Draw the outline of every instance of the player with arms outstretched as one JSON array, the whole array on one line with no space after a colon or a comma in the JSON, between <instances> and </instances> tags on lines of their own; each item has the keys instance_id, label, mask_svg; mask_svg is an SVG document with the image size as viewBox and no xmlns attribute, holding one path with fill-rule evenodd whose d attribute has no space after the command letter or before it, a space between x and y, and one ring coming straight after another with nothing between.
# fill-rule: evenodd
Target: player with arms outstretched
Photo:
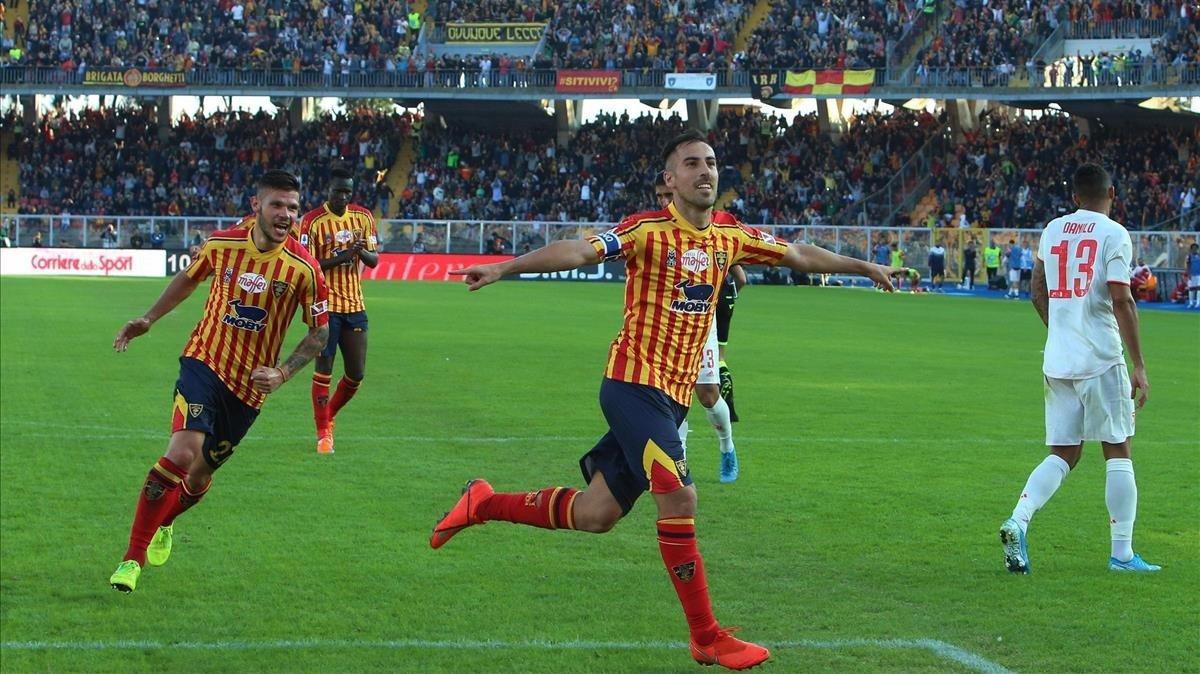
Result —
<instances>
[{"instance_id":1,"label":"player with arms outstretched","mask_svg":"<svg viewBox=\"0 0 1200 674\"><path fill-rule=\"evenodd\" d=\"M716 315L701 354L700 365L695 388L695 392L717 437L721 456L719 472L719 480L724 483L735 482L739 474L739 466L732 434L732 408L723 397L721 388L724 369L722 347L719 341L719 326L722 316L721 306L733 281L734 274L739 272L744 280L744 273L739 265L733 265L725 277L726 281L722 283ZM673 200L673 193L666 185L663 172L658 171L654 182L655 196L661 209L667 209ZM686 454L689 423L685 416L679 428L680 441ZM727 327L731 309L726 319Z\"/></svg>"},{"instance_id":2,"label":"player with arms outstretched","mask_svg":"<svg viewBox=\"0 0 1200 674\"><path fill-rule=\"evenodd\" d=\"M334 452L333 428L336 415L358 390L365 376L368 320L363 299L359 262L373 269L379 262L376 224L370 209L350 202L354 188L353 175L345 169L334 169L331 173L327 202L303 216L299 229L299 240L319 262L327 282L329 297L329 338L323 352L316 358L311 392L317 438L317 453L329 454ZM332 397L329 392L334 359L340 346L344 372Z\"/></svg>"},{"instance_id":3,"label":"player with arms outstretched","mask_svg":"<svg viewBox=\"0 0 1200 674\"><path fill-rule=\"evenodd\" d=\"M550 487L529 492L497 493L483 478L469 481L460 500L436 525L429 543L437 549L465 528L491 521L506 521L549 529L573 529L597 533L609 531L648 490L658 509L658 546L689 626L691 655L696 661L739 670L755 666L770 657L766 648L738 639L718 624L710 604L705 567L695 539L696 492L678 434L695 386L702 351L713 321L714 295L732 264L781 264L805 273L862 273L890 290L889 268L837 255L810 245L787 245L712 208L718 193L717 159L702 134L691 130L670 141L663 150L666 185L674 194L667 208L626 217L616 228L585 240L559 241L513 260L461 269L470 290L477 290L510 274L568 270L609 260L625 260L627 275L623 327L612 344L598 396L609 430L579 463L588 487L581 492L569 487Z\"/></svg>"},{"instance_id":4,"label":"player with arms outstretched","mask_svg":"<svg viewBox=\"0 0 1200 674\"><path fill-rule=\"evenodd\" d=\"M192 294L203 280L213 277L203 315L190 336L180 359L180 374L176 385L168 450L151 469L138 500L127 552L109 581L114 589L132 593L147 562L158 567L166 562L172 548L174 520L208 493L212 474L229 458L256 418L265 399L320 352L327 337L327 302L324 281L317 262L288 234L299 212L299 181L284 171L268 171L259 179L252 203L258 217L254 229L230 229L213 233L189 268L175 276L156 303L143 316L125 323L115 338L114 349L119 352ZM309 329L291 356L277 366L280 345L298 309Z\"/></svg>"},{"instance_id":5,"label":"player with arms outstretched","mask_svg":"<svg viewBox=\"0 0 1200 674\"><path fill-rule=\"evenodd\" d=\"M1108 217L1116 194L1106 169L1092 163L1080 165L1073 178L1077 211L1051 221L1042 233L1031 282L1032 302L1048 329L1043 362L1046 440L1051 453L1030 475L1010 518L1003 523L1000 532L1006 566L1012 573L1027 574L1032 570L1027 545L1027 526L1033 515L1045 505L1080 459L1083 441L1100 441L1106 462L1106 502L1110 517L1111 551L1108 568L1115 571L1151 572L1161 570L1132 551L1132 536L1137 506L1137 490L1131 458L1130 438L1134 435L1135 397L1139 408L1146 402L1149 387L1141 350L1136 305L1129 286L1133 244L1125 228ZM1123 341L1133 366L1132 384L1121 349Z\"/></svg>"}]
</instances>

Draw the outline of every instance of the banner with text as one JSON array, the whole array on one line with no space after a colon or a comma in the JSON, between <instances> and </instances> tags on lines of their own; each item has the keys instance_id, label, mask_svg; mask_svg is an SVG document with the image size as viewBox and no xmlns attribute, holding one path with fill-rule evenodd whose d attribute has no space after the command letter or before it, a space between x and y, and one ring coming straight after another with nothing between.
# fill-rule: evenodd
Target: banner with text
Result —
<instances>
[{"instance_id":1,"label":"banner with text","mask_svg":"<svg viewBox=\"0 0 1200 674\"><path fill-rule=\"evenodd\" d=\"M162 250L47 248L0 248L0 275L54 275L87 276L155 277L163 277L166 265L166 252Z\"/></svg>"},{"instance_id":2,"label":"banner with text","mask_svg":"<svg viewBox=\"0 0 1200 674\"><path fill-rule=\"evenodd\" d=\"M123 69L115 68L93 68L85 71L83 83L87 85L121 85L132 88L145 87L170 88L177 88L186 86L186 75L182 72L143 71L136 68Z\"/></svg>"},{"instance_id":3,"label":"banner with text","mask_svg":"<svg viewBox=\"0 0 1200 674\"><path fill-rule=\"evenodd\" d=\"M547 24L535 23L448 23L444 25L446 42L454 44L537 44L541 39Z\"/></svg>"},{"instance_id":4,"label":"banner with text","mask_svg":"<svg viewBox=\"0 0 1200 674\"><path fill-rule=\"evenodd\" d=\"M780 94L782 89L781 72L777 70L771 70L769 71L752 71L750 77L750 82L751 96L760 100L768 100Z\"/></svg>"},{"instance_id":5,"label":"banner with text","mask_svg":"<svg viewBox=\"0 0 1200 674\"><path fill-rule=\"evenodd\" d=\"M556 76L556 91L562 93L614 93L618 91L621 79L621 71L595 70L558 70Z\"/></svg>"},{"instance_id":6,"label":"banner with text","mask_svg":"<svg viewBox=\"0 0 1200 674\"><path fill-rule=\"evenodd\" d=\"M365 266L362 271L362 279L421 281L461 281L462 277L450 275L450 271L457 270L474 265L495 263L513 259L512 255L446 254L424 253L381 253L378 265L373 269Z\"/></svg>"},{"instance_id":7,"label":"banner with text","mask_svg":"<svg viewBox=\"0 0 1200 674\"><path fill-rule=\"evenodd\" d=\"M717 76L712 73L667 73L664 78L665 88L672 89L710 91L716 89Z\"/></svg>"}]
</instances>

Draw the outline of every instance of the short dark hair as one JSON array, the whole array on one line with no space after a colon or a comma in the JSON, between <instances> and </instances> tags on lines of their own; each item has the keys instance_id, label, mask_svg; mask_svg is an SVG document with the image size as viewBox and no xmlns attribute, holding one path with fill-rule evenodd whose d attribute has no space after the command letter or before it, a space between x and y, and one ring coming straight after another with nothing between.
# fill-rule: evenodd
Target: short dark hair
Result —
<instances>
[{"instance_id":1,"label":"short dark hair","mask_svg":"<svg viewBox=\"0 0 1200 674\"><path fill-rule=\"evenodd\" d=\"M1073 179L1073 186L1074 192L1079 198L1087 200L1096 199L1103 199L1107 197L1108 190L1111 185L1111 177L1104 167L1097 163L1089 162L1081 165L1075 171Z\"/></svg>"},{"instance_id":2,"label":"short dark hair","mask_svg":"<svg viewBox=\"0 0 1200 674\"><path fill-rule=\"evenodd\" d=\"M354 177L351 171L343 167L335 167L330 172L330 179L336 179L353 180Z\"/></svg>"},{"instance_id":3,"label":"short dark hair","mask_svg":"<svg viewBox=\"0 0 1200 674\"><path fill-rule=\"evenodd\" d=\"M299 192L301 187L300 180L295 176L289 172L281 170L269 170L262 175L257 181L256 186L259 191L266 189L273 189Z\"/></svg>"},{"instance_id":4,"label":"short dark hair","mask_svg":"<svg viewBox=\"0 0 1200 674\"><path fill-rule=\"evenodd\" d=\"M653 183L654 187L666 187L665 180L663 171L660 170L655 172Z\"/></svg>"},{"instance_id":5,"label":"short dark hair","mask_svg":"<svg viewBox=\"0 0 1200 674\"><path fill-rule=\"evenodd\" d=\"M707 137L699 131L695 129L689 129L668 141L664 146L662 152L662 159L664 166L670 157L678 147L695 142L707 142Z\"/></svg>"}]
</instances>

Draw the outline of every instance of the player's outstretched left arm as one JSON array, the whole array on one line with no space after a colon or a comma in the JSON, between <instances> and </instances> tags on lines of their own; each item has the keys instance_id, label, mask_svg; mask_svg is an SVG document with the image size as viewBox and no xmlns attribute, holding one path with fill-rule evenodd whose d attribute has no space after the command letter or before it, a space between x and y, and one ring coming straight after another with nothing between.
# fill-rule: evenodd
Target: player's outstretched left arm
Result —
<instances>
[{"instance_id":1,"label":"player's outstretched left arm","mask_svg":"<svg viewBox=\"0 0 1200 674\"><path fill-rule=\"evenodd\" d=\"M135 338L147 333L154 322L171 311L195 291L200 283L186 273L180 272L174 277L157 301L143 316L130 320L120 329L115 338L113 345L114 350L118 352L124 352L127 348L130 341Z\"/></svg>"},{"instance_id":2,"label":"player's outstretched left arm","mask_svg":"<svg viewBox=\"0 0 1200 674\"><path fill-rule=\"evenodd\" d=\"M902 277L908 273L908 268L890 267L836 254L814 245L802 243L789 244L788 250L779 264L801 273L846 273L860 275L870 279L879 287L892 293L895 289L891 277Z\"/></svg>"},{"instance_id":3,"label":"player's outstretched left arm","mask_svg":"<svg viewBox=\"0 0 1200 674\"><path fill-rule=\"evenodd\" d=\"M571 270L586 265L599 263L602 258L590 242L581 239L556 241L544 247L508 261L483 265L477 265L458 270L451 270L450 274L463 276L466 283L471 291L475 291L500 279L507 275L523 273L541 273Z\"/></svg>"},{"instance_id":4,"label":"player's outstretched left arm","mask_svg":"<svg viewBox=\"0 0 1200 674\"><path fill-rule=\"evenodd\" d=\"M266 394L272 393L297 372L303 368L324 349L329 333L329 329L327 323L311 328L290 356L279 367L270 367L262 366L255 368L251 374L252 384L257 391Z\"/></svg>"}]
</instances>

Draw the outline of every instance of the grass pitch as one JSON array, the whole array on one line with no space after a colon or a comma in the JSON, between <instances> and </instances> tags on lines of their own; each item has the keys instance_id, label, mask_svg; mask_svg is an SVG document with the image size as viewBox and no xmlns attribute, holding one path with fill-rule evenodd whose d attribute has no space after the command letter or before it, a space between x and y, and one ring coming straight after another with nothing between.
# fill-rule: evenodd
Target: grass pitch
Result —
<instances>
[{"instance_id":1,"label":"grass pitch","mask_svg":"<svg viewBox=\"0 0 1200 674\"><path fill-rule=\"evenodd\" d=\"M427 533L467 478L485 475L499 490L522 491L558 484L581 486L577 460L605 430L596 397L607 347L620 324L620 286L561 283L503 283L472 295L452 284L366 283L371 341L366 383L338 420L336 455L315 455L307 375L299 376L274 395L203 503L176 522L176 549L167 567L146 569L133 596L116 594L106 583L124 549L138 489L151 463L165 450L177 356L201 309L200 292L119 356L109 348L117 328L154 302L165 280L4 279L0 287L0 662L4 671L363 671L698 672L687 653L684 621L657 551L649 496L614 532L601 536L493 524L466 532L438 552L427 548ZM767 671L1200 671L1196 636L1200 627L1200 319L1186 315L1143 312L1142 332L1152 389L1133 445L1140 495L1135 547L1165 571L1149 578L1109 573L1103 461L1095 446L1030 528L1034 576L1014 578L1004 571L996 531L1043 454L1040 359L1045 332L1028 303L801 288L751 287L738 304L729 356L742 421L734 427L743 475L733 486L717 483L717 449L699 410L694 411L689 461L700 492L698 531L719 620L745 626L743 636L775 646Z\"/></svg>"}]
</instances>

